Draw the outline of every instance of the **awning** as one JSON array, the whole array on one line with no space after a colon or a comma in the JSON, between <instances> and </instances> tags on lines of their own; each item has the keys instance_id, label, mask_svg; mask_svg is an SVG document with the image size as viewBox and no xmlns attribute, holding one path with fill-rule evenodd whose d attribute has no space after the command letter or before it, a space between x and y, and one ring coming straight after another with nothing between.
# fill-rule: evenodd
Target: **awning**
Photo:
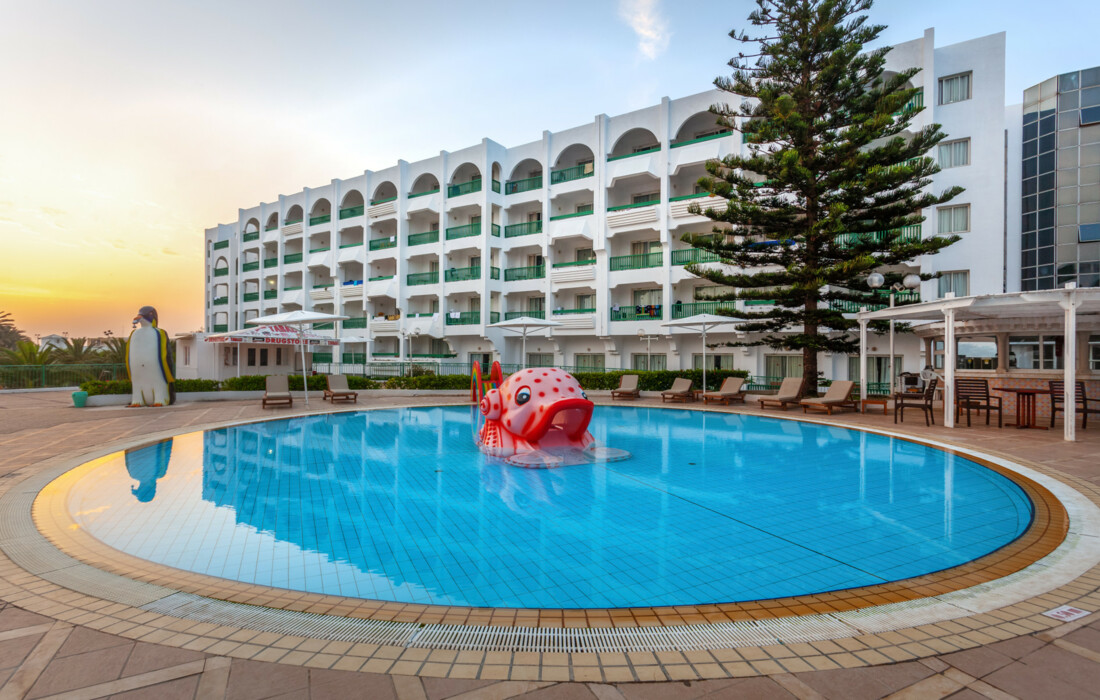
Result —
<instances>
[{"instance_id":1,"label":"awning","mask_svg":"<svg viewBox=\"0 0 1100 700\"><path fill-rule=\"evenodd\" d=\"M212 335L205 338L206 342L223 343L245 343L279 345L297 345L302 344L335 346L339 345L339 340L310 331L300 331L290 326L276 325L269 325L244 329L232 332Z\"/></svg>"}]
</instances>

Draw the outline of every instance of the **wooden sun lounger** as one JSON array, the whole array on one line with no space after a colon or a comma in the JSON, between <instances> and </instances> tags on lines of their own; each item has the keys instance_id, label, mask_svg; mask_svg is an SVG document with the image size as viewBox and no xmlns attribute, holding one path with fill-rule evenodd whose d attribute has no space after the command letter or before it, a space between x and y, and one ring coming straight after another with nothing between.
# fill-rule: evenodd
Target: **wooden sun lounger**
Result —
<instances>
[{"instance_id":1,"label":"wooden sun lounger","mask_svg":"<svg viewBox=\"0 0 1100 700\"><path fill-rule=\"evenodd\" d=\"M793 377L787 377L782 382L776 395L767 397L759 398L759 404L761 409L768 408L777 408L782 410L786 410L791 406L798 405L801 397L803 382L803 378Z\"/></svg>"},{"instance_id":2,"label":"wooden sun lounger","mask_svg":"<svg viewBox=\"0 0 1100 700\"><path fill-rule=\"evenodd\" d=\"M724 381L720 389L716 392L705 392L702 394L704 403L718 402L728 405L732 401L745 402L745 391L744 387L745 379L741 377L727 377Z\"/></svg>"},{"instance_id":3,"label":"wooden sun lounger","mask_svg":"<svg viewBox=\"0 0 1100 700\"><path fill-rule=\"evenodd\" d=\"M346 375L329 375L327 378L327 387L324 392L323 396L323 400L328 400L334 403L337 401L346 401L357 402L357 392L349 390Z\"/></svg>"},{"instance_id":4,"label":"wooden sun lounger","mask_svg":"<svg viewBox=\"0 0 1100 700\"><path fill-rule=\"evenodd\" d=\"M640 391L638 388L639 375L622 375L619 387L611 392L611 399L635 399L640 398Z\"/></svg>"},{"instance_id":5,"label":"wooden sun lounger","mask_svg":"<svg viewBox=\"0 0 1100 700\"><path fill-rule=\"evenodd\" d=\"M676 378L670 390L661 393L663 403L664 401L681 401L686 402L694 400L694 393L692 389L692 381L686 378Z\"/></svg>"},{"instance_id":6,"label":"wooden sun lounger","mask_svg":"<svg viewBox=\"0 0 1100 700\"><path fill-rule=\"evenodd\" d=\"M282 405L293 406L293 399L288 386L288 377L285 375L273 375L266 377L266 389L265 394L262 399L262 408L266 408L269 405Z\"/></svg>"},{"instance_id":7,"label":"wooden sun lounger","mask_svg":"<svg viewBox=\"0 0 1100 700\"><path fill-rule=\"evenodd\" d=\"M810 409L826 411L830 416L836 408L849 408L858 412L858 403L850 397L856 383L846 380L838 380L831 383L823 397L802 399L800 403L805 414Z\"/></svg>"}]
</instances>

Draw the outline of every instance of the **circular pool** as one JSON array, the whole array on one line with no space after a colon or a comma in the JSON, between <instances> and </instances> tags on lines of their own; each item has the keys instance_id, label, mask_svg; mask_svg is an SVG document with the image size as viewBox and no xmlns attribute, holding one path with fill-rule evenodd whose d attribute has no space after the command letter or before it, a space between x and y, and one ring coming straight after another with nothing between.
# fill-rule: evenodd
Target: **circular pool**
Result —
<instances>
[{"instance_id":1,"label":"circular pool","mask_svg":"<svg viewBox=\"0 0 1100 700\"><path fill-rule=\"evenodd\" d=\"M336 413L262 422L194 433L98 460L77 470L64 498L75 526L117 551L177 569L277 588L407 603L522 608L597 608L707 604L797 596L886 583L956 567L999 549L1021 536L1030 525L1035 507L1015 481L966 458L911 441L827 425L728 413L602 406L595 410L589 430L601 444L630 451L627 461L546 469L520 469L484 457L473 443L474 415L469 406Z\"/></svg>"}]
</instances>

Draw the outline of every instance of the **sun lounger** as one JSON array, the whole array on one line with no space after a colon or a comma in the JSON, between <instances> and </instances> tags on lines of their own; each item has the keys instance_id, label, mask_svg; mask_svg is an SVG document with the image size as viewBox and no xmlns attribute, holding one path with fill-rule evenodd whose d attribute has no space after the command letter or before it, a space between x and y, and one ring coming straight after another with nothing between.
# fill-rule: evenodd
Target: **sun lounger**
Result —
<instances>
[{"instance_id":1,"label":"sun lounger","mask_svg":"<svg viewBox=\"0 0 1100 700\"><path fill-rule=\"evenodd\" d=\"M759 404L761 409L768 408L778 408L782 410L787 410L789 406L797 405L799 403L803 384L803 379L798 377L786 377L782 382L776 395L762 398L759 399Z\"/></svg>"},{"instance_id":2,"label":"sun lounger","mask_svg":"<svg viewBox=\"0 0 1100 700\"><path fill-rule=\"evenodd\" d=\"M720 402L728 406L731 401L738 401L744 403L745 399L745 391L743 387L745 379L741 377L727 377L720 388L717 392L703 392L703 397L704 403L715 402Z\"/></svg>"},{"instance_id":3,"label":"sun lounger","mask_svg":"<svg viewBox=\"0 0 1100 700\"><path fill-rule=\"evenodd\" d=\"M670 390L661 393L663 403L664 401L683 401L685 402L694 400L694 393L692 389L692 381L686 378L676 378Z\"/></svg>"},{"instance_id":4,"label":"sun lounger","mask_svg":"<svg viewBox=\"0 0 1100 700\"><path fill-rule=\"evenodd\" d=\"M620 383L619 387L611 392L611 399L636 399L640 397L640 392L638 388L639 375L622 375L620 379Z\"/></svg>"},{"instance_id":5,"label":"sun lounger","mask_svg":"<svg viewBox=\"0 0 1100 700\"><path fill-rule=\"evenodd\" d=\"M329 400L335 402L339 400L346 401L357 402L357 393L349 390L346 375L329 375L327 378L327 387L324 392L323 396L323 400Z\"/></svg>"},{"instance_id":6,"label":"sun lounger","mask_svg":"<svg viewBox=\"0 0 1100 700\"><path fill-rule=\"evenodd\" d=\"M285 375L273 375L266 377L266 389L264 397L262 399L262 407L266 408L269 404L293 406L293 399L290 393L288 385L288 377Z\"/></svg>"},{"instance_id":7,"label":"sun lounger","mask_svg":"<svg viewBox=\"0 0 1100 700\"><path fill-rule=\"evenodd\" d=\"M830 416L835 408L849 408L858 411L858 403L850 397L856 383L846 380L838 380L831 383L823 397L802 399L800 403L805 413L812 409L826 411Z\"/></svg>"}]
</instances>

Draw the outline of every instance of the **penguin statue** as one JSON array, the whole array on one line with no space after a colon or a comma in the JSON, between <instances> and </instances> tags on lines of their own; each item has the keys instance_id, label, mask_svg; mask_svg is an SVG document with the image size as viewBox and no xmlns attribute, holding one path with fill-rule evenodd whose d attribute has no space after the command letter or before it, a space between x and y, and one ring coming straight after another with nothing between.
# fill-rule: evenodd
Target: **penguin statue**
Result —
<instances>
[{"instance_id":1,"label":"penguin statue","mask_svg":"<svg viewBox=\"0 0 1100 700\"><path fill-rule=\"evenodd\" d=\"M157 312L152 306L143 306L133 320L135 327L127 342L127 372L132 385L131 407L142 406L164 406L175 402L175 388L171 368L170 348L166 332L159 329Z\"/></svg>"}]
</instances>

